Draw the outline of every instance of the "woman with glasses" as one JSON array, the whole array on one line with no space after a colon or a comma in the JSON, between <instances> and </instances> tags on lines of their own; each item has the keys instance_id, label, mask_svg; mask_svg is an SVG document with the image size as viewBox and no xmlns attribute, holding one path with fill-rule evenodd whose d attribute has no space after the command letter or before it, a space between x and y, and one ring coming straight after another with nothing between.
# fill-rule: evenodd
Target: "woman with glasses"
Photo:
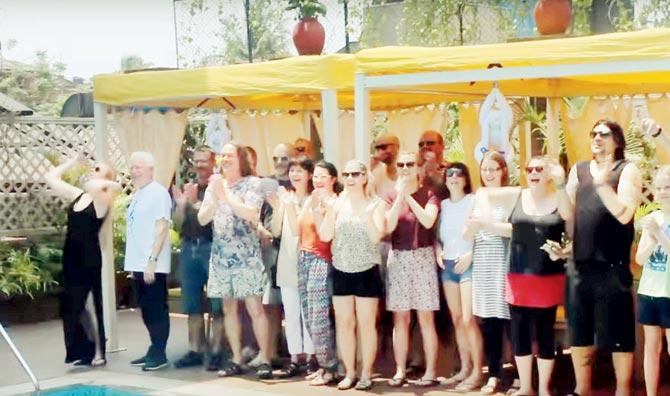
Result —
<instances>
[{"instance_id":1,"label":"woman with glasses","mask_svg":"<svg viewBox=\"0 0 670 396\"><path fill-rule=\"evenodd\" d=\"M576 379L575 393L591 394L591 363L596 346L602 351L611 352L617 383L617 394L630 395L633 369L633 352L635 348L635 322L634 305L631 288L633 279L629 266L630 250L634 237L633 217L641 198L642 175L636 165L626 160L624 155L625 143L624 131L618 123L608 120L598 120L590 131L592 160L579 162L571 169L566 186L559 192L568 196L574 211L574 259L569 262L566 301L567 316L572 348L571 353Z\"/></svg>"},{"instance_id":2,"label":"woman with glasses","mask_svg":"<svg viewBox=\"0 0 670 396\"><path fill-rule=\"evenodd\" d=\"M51 170L45 175L45 179L53 194L70 202L67 213L68 224L63 252L63 260L61 306L66 352L65 363L72 363L76 366L98 366L106 364L105 347L106 343L103 320L101 271L102 267L102 249L110 248L103 243L106 241L105 232L111 232L112 215L108 214L115 196L121 190L121 186L114 181L115 173L112 168L105 164L98 164L90 171L82 189L65 182L62 177L64 173L71 169L81 160L77 156Z\"/></svg>"},{"instance_id":3,"label":"woman with glasses","mask_svg":"<svg viewBox=\"0 0 670 396\"><path fill-rule=\"evenodd\" d=\"M356 375L356 331L361 339L362 353L362 364L361 377L356 384L356 390L368 390L372 387L371 374L377 351L377 334L376 321L378 305L383 286L379 268L381 257L377 246L385 231L385 203L371 194L368 189L368 177L366 165L353 159L347 163L342 174L346 193L336 201L331 199L325 200L325 216L319 230L320 239L327 242L332 240L333 269L333 302L337 333L337 341L346 371L346 377L338 383L338 389L343 390L354 386Z\"/></svg>"},{"instance_id":4,"label":"woman with glasses","mask_svg":"<svg viewBox=\"0 0 670 396\"><path fill-rule=\"evenodd\" d=\"M481 386L482 350L480 331L472 313L472 242L465 239L463 233L466 222L472 210L474 199L468 167L458 161L449 165L446 169L446 184L449 196L441 202L440 215L439 235L441 244L441 256L438 261L442 267L441 278L445 295L454 326L461 367L459 372L447 380L449 385L457 384L456 390L462 392L471 391Z\"/></svg>"},{"instance_id":5,"label":"woman with glasses","mask_svg":"<svg viewBox=\"0 0 670 396\"><path fill-rule=\"evenodd\" d=\"M439 310L439 288L437 280L436 257L434 248L435 238L434 226L439 210L439 201L433 189L419 183L419 176L415 161L415 154L400 154L396 165L399 173L396 191L389 197L392 204L386 215L386 232L391 234L391 248L387 265L386 290L386 308L394 313L394 355L397 368L395 374L388 384L393 387L401 387L406 381L406 363L409 347L411 311L416 309L426 356L426 370L423 376L415 385L422 386L436 386L436 367L438 343L434 320L434 311Z\"/></svg>"},{"instance_id":6,"label":"woman with glasses","mask_svg":"<svg viewBox=\"0 0 670 396\"><path fill-rule=\"evenodd\" d=\"M477 201L470 217L466 223L466 238L473 241L472 282L473 314L480 319L489 376L487 383L480 389L480 394L493 395L500 388L505 333L509 326L510 313L505 297L505 287L508 268L507 251L508 253L507 221L502 206L482 205ZM484 188L507 186L509 177L508 169L504 156L496 151L487 151L480 164L480 178Z\"/></svg>"},{"instance_id":7,"label":"woman with glasses","mask_svg":"<svg viewBox=\"0 0 670 396\"><path fill-rule=\"evenodd\" d=\"M329 286L331 279L331 266L332 260L331 243L321 241L317 229L323 218L327 201L334 200L341 188L337 180L338 172L333 164L325 161L320 161L315 166L312 178L314 189L297 216L295 207L288 206L286 215L297 219L297 231L292 227L292 231L298 233L300 240L300 249L298 265L298 285L302 309L307 329L314 345L315 355L320 368L314 373L308 376L309 384L315 386L327 385L333 382L337 373L338 362L335 353L335 340L330 313L331 299L331 292Z\"/></svg>"},{"instance_id":8,"label":"woman with glasses","mask_svg":"<svg viewBox=\"0 0 670 396\"><path fill-rule=\"evenodd\" d=\"M281 237L277 262L277 276L276 280L281 292L281 298L284 311L284 323L285 335L290 356L290 363L280 376L282 378L290 378L298 375L300 368L300 358L303 353L307 362L311 365L314 352L314 347L304 320L306 312L302 310L298 288L298 246L297 219L296 215L313 189L312 178L314 167L312 160L302 157L289 161L289 177L293 191L289 191L283 187L279 187L277 193L268 195L268 201L273 210L272 224L271 231L275 238ZM311 371L317 371L313 366Z\"/></svg>"},{"instance_id":9,"label":"woman with glasses","mask_svg":"<svg viewBox=\"0 0 670 396\"><path fill-rule=\"evenodd\" d=\"M565 196L557 193L555 186L563 188L565 181L565 171L556 161L540 157L533 157L525 169L528 188L510 187L499 189L483 189L479 195L482 201L492 206L503 207L509 220L506 236L511 238L506 298L510 306L512 342L521 388L512 395L526 395L535 394L532 386L533 340L537 343L538 389L539 396L550 396L550 382L555 359L554 329L557 307L563 303L565 284L565 261L570 247L563 244L565 220L571 217L570 204Z\"/></svg>"}]
</instances>

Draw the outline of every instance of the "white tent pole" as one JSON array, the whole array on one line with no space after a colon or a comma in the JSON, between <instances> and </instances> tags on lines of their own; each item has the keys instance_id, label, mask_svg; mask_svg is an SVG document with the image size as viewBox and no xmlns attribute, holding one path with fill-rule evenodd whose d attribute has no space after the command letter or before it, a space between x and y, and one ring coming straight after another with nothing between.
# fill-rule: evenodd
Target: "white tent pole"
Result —
<instances>
[{"instance_id":1,"label":"white tent pole","mask_svg":"<svg viewBox=\"0 0 670 396\"><path fill-rule=\"evenodd\" d=\"M102 250L102 285L103 315L105 334L107 339L106 352L114 352L119 350L116 303L115 273L112 231L108 229L104 234L106 239L105 244L111 248ZM107 105L98 102L94 102L95 140L95 155L97 161L106 161L110 162L109 153L109 149L107 141ZM106 225L111 228L113 222L110 222Z\"/></svg>"},{"instance_id":2,"label":"white tent pole","mask_svg":"<svg viewBox=\"0 0 670 396\"><path fill-rule=\"evenodd\" d=\"M321 91L323 128L324 142L324 157L326 161L339 165L337 164L339 156L338 143L337 139L339 130L338 119L339 108L338 110L337 94L335 90L330 89Z\"/></svg>"},{"instance_id":3,"label":"white tent pole","mask_svg":"<svg viewBox=\"0 0 670 396\"><path fill-rule=\"evenodd\" d=\"M370 102L369 91L366 85L366 76L362 73L356 73L355 78L355 101L354 105L355 111L355 158L367 165L369 161L369 142L368 119L370 115Z\"/></svg>"}]
</instances>

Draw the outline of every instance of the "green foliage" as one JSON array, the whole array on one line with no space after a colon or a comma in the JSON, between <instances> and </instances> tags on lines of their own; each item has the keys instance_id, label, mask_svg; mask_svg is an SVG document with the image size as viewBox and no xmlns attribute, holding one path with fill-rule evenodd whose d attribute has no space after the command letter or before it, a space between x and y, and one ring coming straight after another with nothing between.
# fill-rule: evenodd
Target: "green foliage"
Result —
<instances>
[{"instance_id":1,"label":"green foliage","mask_svg":"<svg viewBox=\"0 0 670 396\"><path fill-rule=\"evenodd\" d=\"M286 8L287 11L297 10L299 19L302 19L311 17L326 16L326 8L320 1L316 0L287 0L289 5Z\"/></svg>"},{"instance_id":2,"label":"green foliage","mask_svg":"<svg viewBox=\"0 0 670 396\"><path fill-rule=\"evenodd\" d=\"M115 255L114 260L115 267L117 271L123 270L125 255L126 227L126 210L130 201L130 196L123 193L116 197L114 202L112 211L113 217L112 234L114 251Z\"/></svg>"},{"instance_id":3,"label":"green foliage","mask_svg":"<svg viewBox=\"0 0 670 396\"><path fill-rule=\"evenodd\" d=\"M43 260L59 254L50 250L38 252L40 256L36 257L32 255L30 249L16 249L5 243L0 243L0 294L11 297L11 296L24 294L33 297L34 293L45 292L57 284L54 280L52 274L46 269L38 265Z\"/></svg>"},{"instance_id":4,"label":"green foliage","mask_svg":"<svg viewBox=\"0 0 670 396\"><path fill-rule=\"evenodd\" d=\"M146 69L152 67L151 63L145 61L141 56L133 55L127 55L122 57L120 63L121 71L126 72L126 71L139 70Z\"/></svg>"},{"instance_id":5,"label":"green foliage","mask_svg":"<svg viewBox=\"0 0 670 396\"><path fill-rule=\"evenodd\" d=\"M62 62L51 62L48 57L46 51L37 51L35 62L31 65L19 65L15 67L6 69L0 71L0 92L4 93L18 101L23 103L37 112L44 115L58 116L66 99L73 93L91 90L90 84L75 85L64 78L63 74L66 68Z\"/></svg>"}]
</instances>

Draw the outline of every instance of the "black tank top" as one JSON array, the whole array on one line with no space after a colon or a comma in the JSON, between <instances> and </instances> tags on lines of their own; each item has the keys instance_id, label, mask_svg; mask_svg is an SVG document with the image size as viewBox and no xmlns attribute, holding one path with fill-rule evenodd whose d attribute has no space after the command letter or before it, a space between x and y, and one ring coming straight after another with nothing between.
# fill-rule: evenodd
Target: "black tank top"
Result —
<instances>
[{"instance_id":1,"label":"black tank top","mask_svg":"<svg viewBox=\"0 0 670 396\"><path fill-rule=\"evenodd\" d=\"M630 258L630 250L634 235L633 220L626 224L621 224L609 211L604 205L595 188L590 170L590 161L583 161L576 164L577 175L579 182L576 197L575 229L573 246L576 265L580 268L580 262L589 262L588 269L605 269L612 265L621 266L628 266ZM616 192L621 174L627 163L625 160L620 160L614 167L607 182Z\"/></svg>"},{"instance_id":2,"label":"black tank top","mask_svg":"<svg viewBox=\"0 0 670 396\"><path fill-rule=\"evenodd\" d=\"M68 220L63 257L64 267L70 268L79 266L96 267L101 267L102 263L101 252L99 242L99 231L105 218L98 218L96 214L93 202L81 211L74 211L74 205L83 197L83 193L73 201L68 210Z\"/></svg>"},{"instance_id":3,"label":"black tank top","mask_svg":"<svg viewBox=\"0 0 670 396\"><path fill-rule=\"evenodd\" d=\"M565 223L559 214L557 209L550 214L535 216L531 216L524 212L520 194L509 220L513 227L510 245L510 263L509 272L534 275L550 275L564 272L564 260L552 261L547 253L539 248L549 239L560 242L561 236L565 229Z\"/></svg>"}]
</instances>

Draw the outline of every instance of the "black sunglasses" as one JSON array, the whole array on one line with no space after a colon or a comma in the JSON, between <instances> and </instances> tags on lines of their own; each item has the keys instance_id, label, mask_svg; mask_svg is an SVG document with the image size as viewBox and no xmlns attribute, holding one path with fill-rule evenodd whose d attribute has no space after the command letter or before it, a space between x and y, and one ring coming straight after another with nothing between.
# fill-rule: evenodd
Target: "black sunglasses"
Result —
<instances>
[{"instance_id":1,"label":"black sunglasses","mask_svg":"<svg viewBox=\"0 0 670 396\"><path fill-rule=\"evenodd\" d=\"M419 147L422 148L425 146L430 147L437 144L437 142L435 141L420 141L418 144Z\"/></svg>"},{"instance_id":2,"label":"black sunglasses","mask_svg":"<svg viewBox=\"0 0 670 396\"><path fill-rule=\"evenodd\" d=\"M342 177L345 178L352 176L350 177L355 178L359 177L364 173L359 171L357 172L342 172Z\"/></svg>"},{"instance_id":3,"label":"black sunglasses","mask_svg":"<svg viewBox=\"0 0 670 396\"><path fill-rule=\"evenodd\" d=\"M411 162L397 162L396 165L399 168L411 168L415 166L415 162L413 161L409 161Z\"/></svg>"},{"instance_id":4,"label":"black sunglasses","mask_svg":"<svg viewBox=\"0 0 670 396\"><path fill-rule=\"evenodd\" d=\"M272 158L274 162L287 162L289 159L289 157L285 156L278 157L274 156Z\"/></svg>"},{"instance_id":5,"label":"black sunglasses","mask_svg":"<svg viewBox=\"0 0 670 396\"><path fill-rule=\"evenodd\" d=\"M541 173L544 171L544 167L542 166L527 166L525 169L526 173L529 174L533 173L533 172L537 173Z\"/></svg>"},{"instance_id":6,"label":"black sunglasses","mask_svg":"<svg viewBox=\"0 0 670 396\"><path fill-rule=\"evenodd\" d=\"M458 168L448 168L446 171L447 177L458 177L463 176L464 172L462 169Z\"/></svg>"},{"instance_id":7,"label":"black sunglasses","mask_svg":"<svg viewBox=\"0 0 670 396\"><path fill-rule=\"evenodd\" d=\"M385 144L381 144L375 145L375 149L378 150L385 150L390 146L395 145L392 143L383 143Z\"/></svg>"},{"instance_id":8,"label":"black sunglasses","mask_svg":"<svg viewBox=\"0 0 670 396\"><path fill-rule=\"evenodd\" d=\"M590 132L590 138L593 139L597 136L601 137L602 138L607 138L611 136L612 134L613 133L609 130L605 131L602 130L598 131L594 130Z\"/></svg>"}]
</instances>

